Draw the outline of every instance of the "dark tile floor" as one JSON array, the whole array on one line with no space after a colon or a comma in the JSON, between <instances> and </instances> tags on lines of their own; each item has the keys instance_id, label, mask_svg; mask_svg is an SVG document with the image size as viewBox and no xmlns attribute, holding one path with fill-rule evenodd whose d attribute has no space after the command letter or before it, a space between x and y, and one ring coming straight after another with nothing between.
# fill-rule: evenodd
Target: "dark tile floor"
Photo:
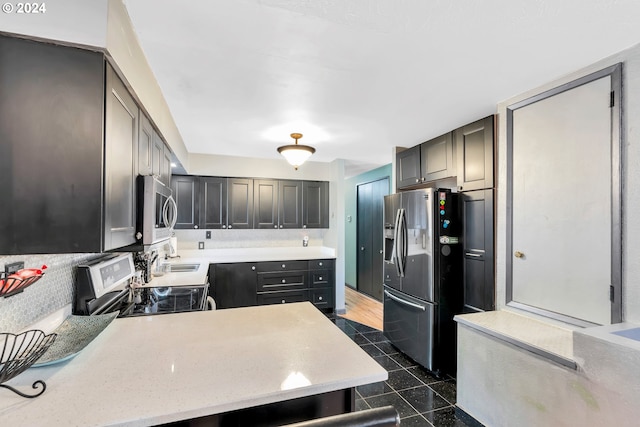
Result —
<instances>
[{"instance_id":1,"label":"dark tile floor","mask_svg":"<svg viewBox=\"0 0 640 427\"><path fill-rule=\"evenodd\" d=\"M390 373L387 381L356 387L356 410L392 405L396 408L401 418L401 425L406 426L469 427L455 414L456 390L455 379L450 377L443 379L434 376L398 351L384 336L380 331L350 320L330 315L330 319L356 343Z\"/></svg>"}]
</instances>

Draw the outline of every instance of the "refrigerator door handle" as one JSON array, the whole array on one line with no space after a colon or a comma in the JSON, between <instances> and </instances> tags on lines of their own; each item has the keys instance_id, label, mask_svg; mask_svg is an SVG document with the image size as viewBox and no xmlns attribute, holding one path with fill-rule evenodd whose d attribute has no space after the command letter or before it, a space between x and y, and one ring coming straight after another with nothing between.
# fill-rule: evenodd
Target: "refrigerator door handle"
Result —
<instances>
[{"instance_id":1,"label":"refrigerator door handle","mask_svg":"<svg viewBox=\"0 0 640 427\"><path fill-rule=\"evenodd\" d=\"M384 290L384 294L390 298L391 299L397 302L411 307L416 308L422 311L426 311L426 307L423 306L418 304L407 301L392 294L386 290Z\"/></svg>"},{"instance_id":2,"label":"refrigerator door handle","mask_svg":"<svg viewBox=\"0 0 640 427\"><path fill-rule=\"evenodd\" d=\"M400 259L398 255L399 246L399 237L400 225L401 209L397 209L396 214L394 232L394 243L392 251L392 261L395 265L398 277L402 277L403 273L402 275L400 264Z\"/></svg>"},{"instance_id":3,"label":"refrigerator door handle","mask_svg":"<svg viewBox=\"0 0 640 427\"><path fill-rule=\"evenodd\" d=\"M405 209L399 209L399 219L398 236L400 241L398 258L398 263L401 277L404 277L405 274L406 260L408 250L407 246L408 244L406 222Z\"/></svg>"}]
</instances>

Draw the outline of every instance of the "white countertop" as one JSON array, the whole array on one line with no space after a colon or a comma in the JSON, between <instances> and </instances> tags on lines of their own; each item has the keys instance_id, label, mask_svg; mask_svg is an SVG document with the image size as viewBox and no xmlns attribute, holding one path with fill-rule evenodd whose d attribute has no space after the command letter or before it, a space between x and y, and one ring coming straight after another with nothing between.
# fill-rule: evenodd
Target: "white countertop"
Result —
<instances>
[{"instance_id":1,"label":"white countertop","mask_svg":"<svg viewBox=\"0 0 640 427\"><path fill-rule=\"evenodd\" d=\"M144 286L149 287L156 287L204 284L208 273L209 264L222 263L253 262L303 260L324 259L332 259L336 258L334 249L320 246L314 246L300 247L275 247L253 248L236 248L193 250L181 250L178 257L166 260L172 264L200 264L198 272L178 272L166 273L161 276L153 276L152 280Z\"/></svg>"},{"instance_id":2,"label":"white countertop","mask_svg":"<svg viewBox=\"0 0 640 427\"><path fill-rule=\"evenodd\" d=\"M34 399L26 399L0 388L0 419L2 425L21 426L95 426L112 425L139 426L171 422L358 386L387 379L387 372L309 302L299 303L116 319L113 323L73 359L56 365L29 369L7 383L24 391L31 392L31 384L40 378L46 382L47 389L43 395Z\"/></svg>"}]
</instances>

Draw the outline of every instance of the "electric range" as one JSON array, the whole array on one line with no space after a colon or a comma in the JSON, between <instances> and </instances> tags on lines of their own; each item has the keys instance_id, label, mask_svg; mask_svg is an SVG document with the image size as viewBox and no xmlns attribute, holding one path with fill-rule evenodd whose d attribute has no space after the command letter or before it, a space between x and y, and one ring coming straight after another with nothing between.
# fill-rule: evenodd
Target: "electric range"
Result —
<instances>
[{"instance_id":1,"label":"electric range","mask_svg":"<svg viewBox=\"0 0 640 427\"><path fill-rule=\"evenodd\" d=\"M181 286L155 287L131 287L130 283L135 274L132 254L115 254L100 258L77 267L74 291L73 314L80 315L94 315L103 314L119 311L119 317L139 316L205 310L207 306L208 284Z\"/></svg>"}]
</instances>

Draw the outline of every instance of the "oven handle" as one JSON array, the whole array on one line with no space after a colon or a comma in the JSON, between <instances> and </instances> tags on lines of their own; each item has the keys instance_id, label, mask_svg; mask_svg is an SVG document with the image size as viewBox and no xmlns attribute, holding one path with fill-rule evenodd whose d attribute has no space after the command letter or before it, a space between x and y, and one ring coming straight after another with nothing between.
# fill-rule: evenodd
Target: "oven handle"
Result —
<instances>
[{"instance_id":1,"label":"oven handle","mask_svg":"<svg viewBox=\"0 0 640 427\"><path fill-rule=\"evenodd\" d=\"M390 298L391 299L399 303L419 309L422 311L426 311L426 309L424 306L407 301L398 297L397 297L386 290L384 290L384 294Z\"/></svg>"}]
</instances>

